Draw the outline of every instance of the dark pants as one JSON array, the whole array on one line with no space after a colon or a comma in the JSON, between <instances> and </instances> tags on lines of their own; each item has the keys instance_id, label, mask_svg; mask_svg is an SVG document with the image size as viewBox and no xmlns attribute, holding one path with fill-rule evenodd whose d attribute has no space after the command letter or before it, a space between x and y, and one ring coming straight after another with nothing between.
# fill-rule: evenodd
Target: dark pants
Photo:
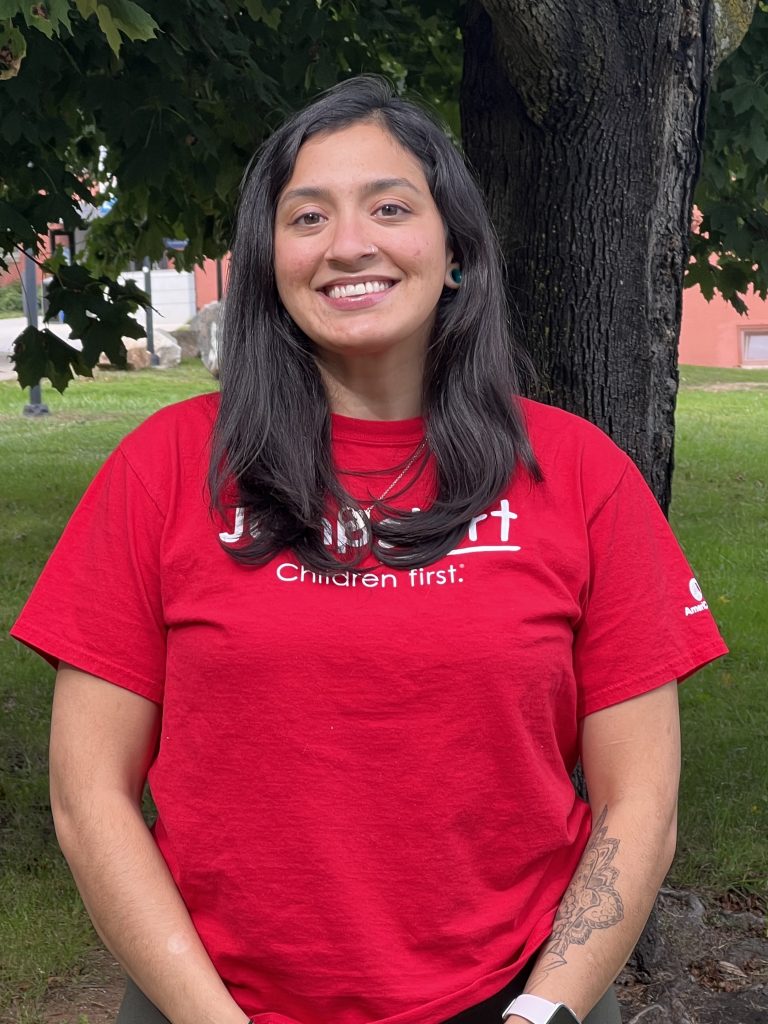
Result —
<instances>
[{"instance_id":1,"label":"dark pants","mask_svg":"<svg viewBox=\"0 0 768 1024\"><path fill-rule=\"evenodd\" d=\"M525 970L500 992L479 1004L461 1012L444 1024L501 1024L501 1014L511 1000L523 990L529 971ZM169 1024L167 1019L143 994L129 979L124 999L117 1016L117 1024ZM612 987L584 1020L583 1024L622 1024L619 1005Z\"/></svg>"}]
</instances>

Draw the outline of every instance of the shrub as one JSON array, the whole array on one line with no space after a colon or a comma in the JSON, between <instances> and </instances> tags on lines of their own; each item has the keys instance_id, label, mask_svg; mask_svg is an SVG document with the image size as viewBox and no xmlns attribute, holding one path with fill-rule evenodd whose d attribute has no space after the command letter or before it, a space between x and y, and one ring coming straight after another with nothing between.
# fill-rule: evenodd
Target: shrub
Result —
<instances>
[{"instance_id":1,"label":"shrub","mask_svg":"<svg viewBox=\"0 0 768 1024\"><path fill-rule=\"evenodd\" d=\"M5 313L17 313L22 316L24 311L23 306L21 285L20 282L12 282L8 284L0 287L0 314Z\"/></svg>"}]
</instances>

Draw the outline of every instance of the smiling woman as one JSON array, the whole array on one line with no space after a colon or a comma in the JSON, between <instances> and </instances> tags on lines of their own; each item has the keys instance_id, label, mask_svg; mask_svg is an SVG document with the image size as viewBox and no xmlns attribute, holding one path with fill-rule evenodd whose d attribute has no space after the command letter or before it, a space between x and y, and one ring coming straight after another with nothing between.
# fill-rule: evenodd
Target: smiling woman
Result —
<instances>
[{"instance_id":1,"label":"smiling woman","mask_svg":"<svg viewBox=\"0 0 768 1024\"><path fill-rule=\"evenodd\" d=\"M261 565L289 545L316 571L333 572L338 554L329 552L320 523L329 497L343 507L374 508L369 530L380 562L400 566L426 564L455 546L473 515L481 514L519 464L536 480L540 476L518 405L509 398L520 391L519 368L528 365L520 349L509 342L509 320L497 243L475 183L454 146L425 112L395 96L381 80L363 78L344 83L288 122L268 140L246 176L241 197L220 356L222 395L214 440L210 487L221 514L234 500L260 524L231 557ZM383 500L385 487L401 472L410 453L395 452L393 463L372 468L360 502L331 458L332 418L344 415L366 421L397 421L423 415L430 440L400 484L407 485L439 468L436 498L417 513ZM349 544L345 555L352 566L366 555L364 548ZM297 415L306 426L300 447L293 444ZM241 428L245 416L252 425L246 436ZM233 495L229 482L235 476L239 494Z\"/></svg>"},{"instance_id":2,"label":"smiling woman","mask_svg":"<svg viewBox=\"0 0 768 1024\"><path fill-rule=\"evenodd\" d=\"M292 175L278 204L275 226L275 279L281 302L299 328L315 343L317 361L334 410L355 417L375 410L379 418L401 419L421 414L421 383L428 343L434 329L437 306L444 288L457 289L450 272L458 267L447 241L446 230L419 160L376 123L363 123L309 139L299 152Z\"/></svg>"},{"instance_id":3,"label":"smiling woman","mask_svg":"<svg viewBox=\"0 0 768 1024\"><path fill-rule=\"evenodd\" d=\"M673 853L679 756L676 681L724 651L703 593L637 469L600 431L577 418L519 397L517 348L510 336L498 250L480 195L459 155L437 123L378 79L356 78L333 89L274 132L246 174L240 203L221 350L221 392L165 408L122 441L86 493L13 631L58 668L51 738L52 803L57 834L96 926L131 978L118 1024L492 1024L504 1014L512 1024L620 1024L611 982L633 947ZM148 777L159 817L151 833L141 817L141 793ZM590 801L575 794L570 775L581 758Z\"/></svg>"}]
</instances>

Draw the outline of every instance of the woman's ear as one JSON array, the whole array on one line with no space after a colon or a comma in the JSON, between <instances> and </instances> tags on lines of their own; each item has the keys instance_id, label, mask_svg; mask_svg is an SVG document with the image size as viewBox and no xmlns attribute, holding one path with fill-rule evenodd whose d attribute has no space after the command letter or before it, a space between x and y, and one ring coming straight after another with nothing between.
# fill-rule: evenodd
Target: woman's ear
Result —
<instances>
[{"instance_id":1,"label":"woman's ear","mask_svg":"<svg viewBox=\"0 0 768 1024\"><path fill-rule=\"evenodd\" d=\"M446 287L456 291L461 286L462 278L462 272L460 264L456 260L451 260L446 271L445 282Z\"/></svg>"}]
</instances>

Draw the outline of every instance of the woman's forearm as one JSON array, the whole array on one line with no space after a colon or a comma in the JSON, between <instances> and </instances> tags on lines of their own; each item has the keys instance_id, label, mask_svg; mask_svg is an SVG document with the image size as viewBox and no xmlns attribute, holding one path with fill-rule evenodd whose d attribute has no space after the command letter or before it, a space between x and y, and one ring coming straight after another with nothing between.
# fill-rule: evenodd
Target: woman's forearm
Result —
<instances>
[{"instance_id":1,"label":"woman's forearm","mask_svg":"<svg viewBox=\"0 0 768 1024\"><path fill-rule=\"evenodd\" d=\"M554 1002L566 1003L581 1020L591 1010L611 984L627 960L641 933L672 859L676 828L674 815L661 815L651 806L641 808L632 800L603 808L594 821L592 834L575 874L561 902L551 936L540 952L524 990ZM527 1024L515 1015L508 1017L509 1024Z\"/></svg>"},{"instance_id":2,"label":"woman's forearm","mask_svg":"<svg viewBox=\"0 0 768 1024\"><path fill-rule=\"evenodd\" d=\"M101 938L146 996L175 1024L242 1024L247 1018L228 993L199 938L166 865L136 805L130 797L113 791L97 791L78 795L66 810L54 800L54 816L59 840L92 921Z\"/></svg>"}]
</instances>

